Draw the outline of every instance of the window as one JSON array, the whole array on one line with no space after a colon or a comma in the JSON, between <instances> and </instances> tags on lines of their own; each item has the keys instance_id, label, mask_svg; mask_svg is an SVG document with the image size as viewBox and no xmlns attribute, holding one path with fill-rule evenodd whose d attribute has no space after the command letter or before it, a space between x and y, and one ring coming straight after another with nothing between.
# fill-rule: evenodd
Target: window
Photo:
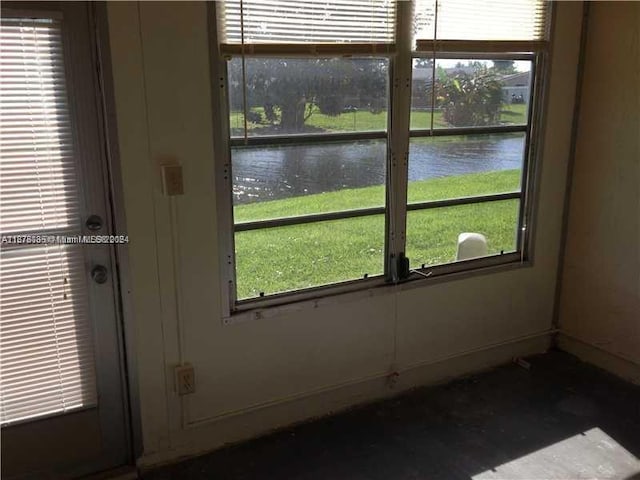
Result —
<instances>
[{"instance_id":1,"label":"window","mask_svg":"<svg viewBox=\"0 0 640 480\"><path fill-rule=\"evenodd\" d=\"M540 108L542 73L548 46L549 5L541 0L419 0L409 1L375 0L279 1L232 0L216 4L216 67L220 79L218 155L221 167L220 216L233 234L222 236L231 311L287 302L323 294L411 280L469 268L520 261L527 257L528 224L536 126Z\"/></svg>"}]
</instances>

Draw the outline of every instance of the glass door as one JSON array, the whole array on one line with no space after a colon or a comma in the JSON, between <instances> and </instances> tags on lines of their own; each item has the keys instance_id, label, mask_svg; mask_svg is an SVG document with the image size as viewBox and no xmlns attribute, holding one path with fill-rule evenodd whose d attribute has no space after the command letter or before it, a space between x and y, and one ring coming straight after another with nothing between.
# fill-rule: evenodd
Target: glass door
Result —
<instances>
[{"instance_id":1,"label":"glass door","mask_svg":"<svg viewBox=\"0 0 640 480\"><path fill-rule=\"evenodd\" d=\"M129 462L129 454L121 346L112 242L127 240L113 236L98 106L98 94L89 5L82 3L62 2L53 7L27 3L12 5L3 2L0 36L0 266L0 420L2 427L2 478L65 478L112 468Z\"/></svg>"}]
</instances>

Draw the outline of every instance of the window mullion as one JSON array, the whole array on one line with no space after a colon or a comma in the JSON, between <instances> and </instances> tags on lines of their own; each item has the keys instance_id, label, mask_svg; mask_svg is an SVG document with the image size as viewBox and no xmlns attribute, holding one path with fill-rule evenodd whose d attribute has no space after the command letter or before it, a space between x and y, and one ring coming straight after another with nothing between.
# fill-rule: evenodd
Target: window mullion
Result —
<instances>
[{"instance_id":1,"label":"window mullion","mask_svg":"<svg viewBox=\"0 0 640 480\"><path fill-rule=\"evenodd\" d=\"M541 109L541 102L543 97L540 73L545 64L544 60L545 52L538 52L535 56L532 66L528 116L527 121L529 127L526 134L526 142L524 160L522 171L521 183L524 194L520 206L517 242L517 249L523 257L528 254L531 228L531 221L533 214L532 198L535 194L536 176L536 164L534 160L537 156L536 148L541 140L538 127L541 123L539 117Z\"/></svg>"},{"instance_id":2,"label":"window mullion","mask_svg":"<svg viewBox=\"0 0 640 480\"><path fill-rule=\"evenodd\" d=\"M387 202L388 206L387 231L387 277L394 282L399 279L398 270L398 257L404 255L406 239L407 192L411 95L412 57L411 51L412 35L412 2L398 2L396 16L396 45L397 53L393 60L392 68L393 76L391 102L390 141L389 145Z\"/></svg>"}]
</instances>

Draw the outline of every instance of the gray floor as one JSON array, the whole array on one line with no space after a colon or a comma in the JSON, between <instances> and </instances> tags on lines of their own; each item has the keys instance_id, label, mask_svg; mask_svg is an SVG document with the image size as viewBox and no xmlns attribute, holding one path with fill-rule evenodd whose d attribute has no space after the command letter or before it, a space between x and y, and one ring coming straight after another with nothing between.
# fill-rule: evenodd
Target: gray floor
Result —
<instances>
[{"instance_id":1,"label":"gray floor","mask_svg":"<svg viewBox=\"0 0 640 480\"><path fill-rule=\"evenodd\" d=\"M564 353L553 352L529 359L532 367L528 370L513 364L445 385L420 389L398 398L378 403L293 428L148 473L143 476L144 480L190 479L293 479L302 480L333 479L366 480L443 479L610 479L640 480L640 388L623 382Z\"/></svg>"}]
</instances>

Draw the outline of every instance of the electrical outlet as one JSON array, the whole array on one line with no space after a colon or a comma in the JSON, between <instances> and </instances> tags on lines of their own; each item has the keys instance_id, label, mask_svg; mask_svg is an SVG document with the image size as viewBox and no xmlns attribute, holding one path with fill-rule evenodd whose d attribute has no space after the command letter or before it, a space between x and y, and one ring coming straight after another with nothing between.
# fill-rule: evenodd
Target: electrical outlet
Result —
<instances>
[{"instance_id":1,"label":"electrical outlet","mask_svg":"<svg viewBox=\"0 0 640 480\"><path fill-rule=\"evenodd\" d=\"M161 165L162 173L163 189L164 195L171 196L180 195L184 194L183 178L182 167L179 165Z\"/></svg>"},{"instance_id":2,"label":"electrical outlet","mask_svg":"<svg viewBox=\"0 0 640 480\"><path fill-rule=\"evenodd\" d=\"M195 393L195 375L193 366L186 364L175 368L175 376L176 390L179 396Z\"/></svg>"}]
</instances>

